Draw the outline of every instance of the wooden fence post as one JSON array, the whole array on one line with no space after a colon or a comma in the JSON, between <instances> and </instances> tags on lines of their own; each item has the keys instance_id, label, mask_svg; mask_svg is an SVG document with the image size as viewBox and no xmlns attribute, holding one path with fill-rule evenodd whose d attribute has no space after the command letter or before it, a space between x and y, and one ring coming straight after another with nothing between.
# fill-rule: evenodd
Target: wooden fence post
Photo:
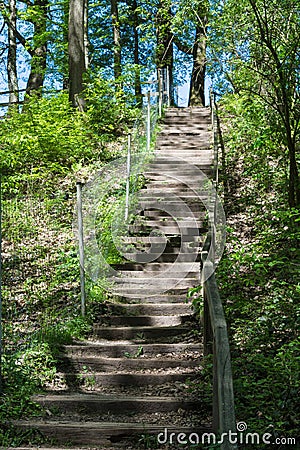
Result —
<instances>
[{"instance_id":1,"label":"wooden fence post","mask_svg":"<svg viewBox=\"0 0 300 450\"><path fill-rule=\"evenodd\" d=\"M131 163L131 135L129 132L128 137L128 143L127 162L127 170L126 187L126 191L125 210L125 221L127 221L129 213L129 203L130 187L130 183Z\"/></svg>"},{"instance_id":2,"label":"wooden fence post","mask_svg":"<svg viewBox=\"0 0 300 450\"><path fill-rule=\"evenodd\" d=\"M80 271L80 276L81 298L81 312L82 316L86 316L86 302L85 281L84 258L84 246L83 229L82 206L82 183L77 181L77 211L78 231L79 249Z\"/></svg>"}]
</instances>

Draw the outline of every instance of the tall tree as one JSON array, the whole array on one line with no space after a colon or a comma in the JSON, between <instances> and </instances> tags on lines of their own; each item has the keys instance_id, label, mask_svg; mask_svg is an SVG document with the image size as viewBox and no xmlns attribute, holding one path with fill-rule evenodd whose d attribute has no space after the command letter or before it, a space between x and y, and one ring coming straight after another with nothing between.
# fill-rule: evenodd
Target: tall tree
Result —
<instances>
[{"instance_id":1,"label":"tall tree","mask_svg":"<svg viewBox=\"0 0 300 450\"><path fill-rule=\"evenodd\" d=\"M177 12L174 18L175 31L174 36L175 43L179 50L192 57L192 70L190 83L189 102L189 106L205 106L205 86L206 64L207 30L209 10L209 0L181 0L179 4ZM193 36L192 41L189 37Z\"/></svg>"},{"instance_id":2,"label":"tall tree","mask_svg":"<svg viewBox=\"0 0 300 450\"><path fill-rule=\"evenodd\" d=\"M133 0L132 8L133 10L133 22L134 44L134 53L135 75L135 95L138 102L139 103L141 102L142 96L141 86L140 71L140 67L139 44L139 34L138 30L139 24L139 20L137 0Z\"/></svg>"},{"instance_id":3,"label":"tall tree","mask_svg":"<svg viewBox=\"0 0 300 450\"><path fill-rule=\"evenodd\" d=\"M33 32L32 43L30 52L31 56L31 69L26 88L26 93L30 95L34 94L41 95L41 90L44 84L45 75L47 64L47 42L48 38L47 29L47 18L48 0L35 0L32 9L32 16L30 21L33 25Z\"/></svg>"},{"instance_id":4,"label":"tall tree","mask_svg":"<svg viewBox=\"0 0 300 450\"><path fill-rule=\"evenodd\" d=\"M116 0L110 0L111 2L111 13L113 32L113 43L114 65L114 75L116 79L120 77L122 73L121 54L121 44L120 27L119 16L118 5L118 1Z\"/></svg>"},{"instance_id":5,"label":"tall tree","mask_svg":"<svg viewBox=\"0 0 300 450\"><path fill-rule=\"evenodd\" d=\"M173 77L173 67L174 63L173 52L173 43L172 20L173 18L171 8L171 0L159 0L158 7L156 15L156 34L157 38L156 51L156 65L158 69L164 69L168 71L171 95L172 95Z\"/></svg>"},{"instance_id":6,"label":"tall tree","mask_svg":"<svg viewBox=\"0 0 300 450\"><path fill-rule=\"evenodd\" d=\"M265 103L266 117L274 127L274 131L280 132L282 148L286 148L289 174L288 189L288 202L291 207L300 207L300 195L299 172L297 157L297 145L300 135L300 101L299 84L300 62L300 30L299 26L300 18L299 4L298 0L274 0L267 2L263 0L243 0L239 2L232 0L225 2L219 2L217 6L216 19L213 25L211 43L218 69L222 69L225 78L233 90L238 93L248 92L252 96L256 96Z\"/></svg>"},{"instance_id":7,"label":"tall tree","mask_svg":"<svg viewBox=\"0 0 300 450\"><path fill-rule=\"evenodd\" d=\"M86 23L85 14L86 13L85 0L70 0L69 7L69 17L68 40L69 70L69 97L70 101L74 107L79 107L81 110L84 106L84 100L80 95L83 90L83 76L86 70L86 59L85 36L85 27Z\"/></svg>"},{"instance_id":8,"label":"tall tree","mask_svg":"<svg viewBox=\"0 0 300 450\"><path fill-rule=\"evenodd\" d=\"M17 64L17 40L15 31L17 27L17 19L16 0L9 0L9 23L12 25L8 27L8 46L7 65L8 83L9 97L9 101L10 105L18 104L19 98L18 87Z\"/></svg>"},{"instance_id":9,"label":"tall tree","mask_svg":"<svg viewBox=\"0 0 300 450\"><path fill-rule=\"evenodd\" d=\"M209 6L206 0L201 0L198 5L198 9L196 13L196 21L195 40L192 53L193 59L193 66L190 85L189 104L191 106L205 106L205 83L206 61L207 32L208 14Z\"/></svg>"}]
</instances>

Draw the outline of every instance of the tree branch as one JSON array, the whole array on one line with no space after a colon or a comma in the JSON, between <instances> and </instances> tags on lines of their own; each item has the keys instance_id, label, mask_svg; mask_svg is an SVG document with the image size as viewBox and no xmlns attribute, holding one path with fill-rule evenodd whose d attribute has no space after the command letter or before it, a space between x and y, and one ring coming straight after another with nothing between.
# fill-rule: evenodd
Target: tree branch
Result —
<instances>
[{"instance_id":1,"label":"tree branch","mask_svg":"<svg viewBox=\"0 0 300 450\"><path fill-rule=\"evenodd\" d=\"M34 51L30 48L27 38L26 40L22 34L12 25L9 19L9 16L3 1L1 0L0 3L0 10L2 10L3 17L4 21L9 28L15 33L15 35L19 42L20 42L30 55L32 58L34 55Z\"/></svg>"},{"instance_id":2,"label":"tree branch","mask_svg":"<svg viewBox=\"0 0 300 450\"><path fill-rule=\"evenodd\" d=\"M174 36L174 42L180 51L189 55L193 55L193 46L192 48L185 44L180 41L178 37Z\"/></svg>"}]
</instances>

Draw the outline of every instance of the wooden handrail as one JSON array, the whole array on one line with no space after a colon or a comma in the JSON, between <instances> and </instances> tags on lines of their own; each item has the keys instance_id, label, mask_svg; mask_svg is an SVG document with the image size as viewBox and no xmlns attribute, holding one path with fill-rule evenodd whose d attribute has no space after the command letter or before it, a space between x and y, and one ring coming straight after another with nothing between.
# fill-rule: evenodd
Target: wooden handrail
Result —
<instances>
[{"instance_id":1,"label":"wooden handrail","mask_svg":"<svg viewBox=\"0 0 300 450\"><path fill-rule=\"evenodd\" d=\"M203 287L204 311L204 355L213 354L213 428L214 432L224 436L224 441L221 445L221 450L230 450L237 449L237 445L230 442L228 438L229 432L236 433L236 427L233 386L230 351L227 326L216 280L214 273L207 279L205 278L213 272L213 262L206 260L207 253L203 252L202 257L203 267L202 271L204 280Z\"/></svg>"},{"instance_id":2,"label":"wooden handrail","mask_svg":"<svg viewBox=\"0 0 300 450\"><path fill-rule=\"evenodd\" d=\"M218 136L216 132L216 115L214 94L211 97L212 119L214 143L214 176L211 200L211 208L212 212L211 219L211 230L208 234L203 247L201 255L202 269L202 286L204 310L203 324L204 330L204 355L213 354L213 431L218 434L223 438L220 447L223 450L232 450L237 449L237 445L233 443L234 440L230 439L230 433L236 433L236 428L233 385L229 341L226 321L215 275L215 259L216 237L215 233L216 217L216 205L217 197L215 188L218 182Z\"/></svg>"}]
</instances>

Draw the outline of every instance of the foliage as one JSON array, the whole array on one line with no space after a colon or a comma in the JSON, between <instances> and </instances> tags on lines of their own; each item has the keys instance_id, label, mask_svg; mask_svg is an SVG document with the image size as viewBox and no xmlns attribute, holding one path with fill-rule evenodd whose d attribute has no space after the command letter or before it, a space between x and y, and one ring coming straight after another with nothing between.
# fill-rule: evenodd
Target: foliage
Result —
<instances>
[{"instance_id":1,"label":"foliage","mask_svg":"<svg viewBox=\"0 0 300 450\"><path fill-rule=\"evenodd\" d=\"M137 113L131 106L127 96L119 86L117 92L113 86L98 77L88 88L86 94L89 104L86 112L80 112L73 109L69 104L67 94L63 93L46 98L33 98L28 101L21 115L15 109L11 112L10 116L0 122L0 169L3 176L4 193L8 190L11 194L16 194L21 186L30 184L39 185L40 180L47 184L56 177L65 175L73 168L87 164L98 159L109 160L112 156L107 148L107 143L113 140L118 135L122 135L123 131L130 127Z\"/></svg>"},{"instance_id":2,"label":"foliage","mask_svg":"<svg viewBox=\"0 0 300 450\"><path fill-rule=\"evenodd\" d=\"M229 0L225 2L216 2L213 9L213 18L211 22L210 42L211 60L211 72L219 85L226 81L222 88L233 92L238 95L247 96L251 103L259 102L265 111L264 118L264 125L269 126L274 134L280 147L284 149L285 155L283 162L288 161L289 167L288 178L289 182L287 190L289 207L300 206L300 193L299 166L297 158L299 135L300 108L299 83L299 18L299 9L296 0L273 0L269 2L258 0L245 0L238 2Z\"/></svg>"},{"instance_id":3,"label":"foliage","mask_svg":"<svg viewBox=\"0 0 300 450\"><path fill-rule=\"evenodd\" d=\"M87 77L87 85L84 93L87 103L87 115L92 128L97 135L103 139L109 139L117 135L121 135L127 130L126 125L131 126L139 111L133 107L134 103L134 97L130 91L125 92L127 76L125 75L114 82L104 79L102 71L100 74L90 73Z\"/></svg>"},{"instance_id":4,"label":"foliage","mask_svg":"<svg viewBox=\"0 0 300 450\"><path fill-rule=\"evenodd\" d=\"M0 126L1 145L0 143L1 171L2 175L11 177L5 179L4 182L9 182L11 191L17 193L19 185L30 181L34 182L43 178L50 177L54 174L66 174L74 163L88 161L94 158L94 153L100 145L89 129L88 124L83 115L72 110L68 102L66 94L62 93L56 96L41 99L33 98L26 105L21 115L15 109L9 117L1 121Z\"/></svg>"},{"instance_id":5,"label":"foliage","mask_svg":"<svg viewBox=\"0 0 300 450\"><path fill-rule=\"evenodd\" d=\"M286 189L287 183L285 149L280 143L280 137L264 119L268 113L259 99L254 99L246 95L227 95L222 99L221 106L226 159L221 177L228 182L229 195L226 206L228 227L227 250L218 267L218 278L230 331L237 419L247 422L249 432L271 433L273 437L284 436L296 437L299 429L299 405L297 399L299 395L299 335L300 319L299 300L300 230L299 225L300 211L296 208L286 209Z\"/></svg>"},{"instance_id":6,"label":"foliage","mask_svg":"<svg viewBox=\"0 0 300 450\"><path fill-rule=\"evenodd\" d=\"M2 194L3 270L3 392L0 408L0 420L1 426L0 445L9 446L26 442L39 443L39 436L19 434L8 422L13 419L39 414L40 408L31 401L31 395L54 383L58 366L57 358L61 344L71 344L74 339L84 339L91 331L96 308L105 298L105 291L95 286L88 290L87 308L89 313L85 319L80 316L79 268L77 251L72 232L76 179L88 179L107 161L119 155L121 147L115 137L131 126L137 112L135 108L131 108L129 97L123 93L120 86L117 94L112 86L98 78L87 94L91 96L90 105L85 112L74 111L70 106L66 94L62 93L45 98L29 99L20 115L16 110L0 122L0 143ZM107 223L102 231L105 237ZM124 194L123 186L119 195Z\"/></svg>"}]
</instances>

